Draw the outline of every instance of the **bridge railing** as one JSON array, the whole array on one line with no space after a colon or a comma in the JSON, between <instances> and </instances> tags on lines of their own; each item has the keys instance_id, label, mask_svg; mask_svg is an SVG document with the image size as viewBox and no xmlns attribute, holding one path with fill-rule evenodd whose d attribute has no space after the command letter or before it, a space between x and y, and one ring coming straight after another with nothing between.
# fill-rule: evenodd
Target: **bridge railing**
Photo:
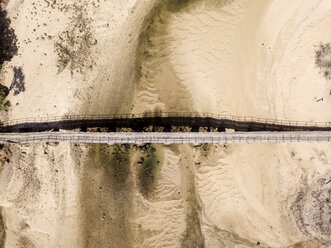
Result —
<instances>
[{"instance_id":1,"label":"bridge railing","mask_svg":"<svg viewBox=\"0 0 331 248\"><path fill-rule=\"evenodd\" d=\"M0 144L13 143L24 144L28 143L51 142L91 143L104 143L108 144L125 143L134 143L138 144L145 143L160 143L164 144L177 143L261 143L266 143L315 142L331 142L331 132L279 132L275 133L269 132L263 132L245 133L241 132L231 133L174 133L167 134L163 133L91 133L67 132L69 133L30 133L8 134L0 134Z\"/></svg>"},{"instance_id":2,"label":"bridge railing","mask_svg":"<svg viewBox=\"0 0 331 248\"><path fill-rule=\"evenodd\" d=\"M100 120L123 119L143 118L162 117L173 117L177 118L181 117L192 118L198 117L207 118L212 118L220 120L224 120L240 122L252 122L264 124L284 125L289 126L324 127L331 127L331 121L327 122L293 121L295 120L283 120L267 118L256 117L248 116L239 116L219 114L209 113L187 112L151 112L147 113L118 114L102 115L68 115L58 116L36 117L31 117L16 119L5 119L1 120L0 125L3 126L11 126L19 124L30 123L57 122L61 121L92 120Z\"/></svg>"}]
</instances>

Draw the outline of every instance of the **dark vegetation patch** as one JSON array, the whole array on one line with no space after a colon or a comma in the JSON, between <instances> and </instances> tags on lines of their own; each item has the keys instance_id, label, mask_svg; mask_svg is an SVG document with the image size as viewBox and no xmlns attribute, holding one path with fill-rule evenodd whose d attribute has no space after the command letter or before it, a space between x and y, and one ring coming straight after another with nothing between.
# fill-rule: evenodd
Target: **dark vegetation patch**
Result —
<instances>
[{"instance_id":1,"label":"dark vegetation patch","mask_svg":"<svg viewBox=\"0 0 331 248\"><path fill-rule=\"evenodd\" d=\"M189 4L198 3L196 2L201 2L201 0L163 0L164 3L167 8L168 11L173 12L178 12L186 8Z\"/></svg>"},{"instance_id":2,"label":"dark vegetation patch","mask_svg":"<svg viewBox=\"0 0 331 248\"><path fill-rule=\"evenodd\" d=\"M33 243L29 238L25 236L21 236L19 240L19 244L20 246L18 247L31 248L36 248L36 247Z\"/></svg>"},{"instance_id":3,"label":"dark vegetation patch","mask_svg":"<svg viewBox=\"0 0 331 248\"><path fill-rule=\"evenodd\" d=\"M72 14L71 21L64 32L60 33L58 37L58 40L55 44L55 49L57 53L58 57L57 64L58 68L58 72L60 73L67 68L70 70L71 74L78 73L83 74L88 70L92 68L95 63L92 57L92 47L97 44L97 40L94 37L91 31L91 23L92 19L88 17L87 8L76 4L70 4L61 8L65 8L65 10Z\"/></svg>"},{"instance_id":4,"label":"dark vegetation patch","mask_svg":"<svg viewBox=\"0 0 331 248\"><path fill-rule=\"evenodd\" d=\"M211 148L212 148L212 144L208 143L204 143L198 146L199 148L200 146L200 155L203 159L203 157L207 157L210 152Z\"/></svg>"},{"instance_id":5,"label":"dark vegetation patch","mask_svg":"<svg viewBox=\"0 0 331 248\"><path fill-rule=\"evenodd\" d=\"M182 247L185 248L190 248L192 247L201 248L205 247L205 242L204 237L202 233L201 228L200 214L201 210L200 205L199 207L195 194L195 190L193 186L190 192L191 192L188 201L190 202L190 206L187 210L186 221L186 229L183 240L182 241Z\"/></svg>"},{"instance_id":6,"label":"dark vegetation patch","mask_svg":"<svg viewBox=\"0 0 331 248\"><path fill-rule=\"evenodd\" d=\"M2 213L2 209L0 206L0 248L3 248L5 244L6 235L4 222L3 220Z\"/></svg>"},{"instance_id":7,"label":"dark vegetation patch","mask_svg":"<svg viewBox=\"0 0 331 248\"><path fill-rule=\"evenodd\" d=\"M13 57L13 56L17 55L18 50L17 45L17 38L14 31L10 26L11 21L10 20L7 16L7 11L2 9L2 5L0 3L0 71L1 71L3 63L6 61L10 61ZM0 83L0 111L7 110L10 106L10 102L4 99L8 96L9 91L7 87L1 84L1 81Z\"/></svg>"},{"instance_id":8,"label":"dark vegetation patch","mask_svg":"<svg viewBox=\"0 0 331 248\"><path fill-rule=\"evenodd\" d=\"M300 231L309 237L313 238L321 244L326 245L331 245L331 184L327 183L330 178L326 178L321 180L319 185L312 189L305 189L299 192L292 206L292 211L296 221L296 223Z\"/></svg>"},{"instance_id":9,"label":"dark vegetation patch","mask_svg":"<svg viewBox=\"0 0 331 248\"><path fill-rule=\"evenodd\" d=\"M156 149L153 145L149 144L146 144L138 147L141 153L141 156L137 164L141 167L139 168L138 169L138 175L141 193L145 196L148 197L153 190L155 185L157 169L160 162L156 153Z\"/></svg>"},{"instance_id":10,"label":"dark vegetation patch","mask_svg":"<svg viewBox=\"0 0 331 248\"><path fill-rule=\"evenodd\" d=\"M110 166L106 168L106 169L117 186L124 186L127 181L128 177L130 173L130 147L132 147L128 144L122 144L120 145L118 144L113 146L113 150L110 157Z\"/></svg>"},{"instance_id":11,"label":"dark vegetation patch","mask_svg":"<svg viewBox=\"0 0 331 248\"><path fill-rule=\"evenodd\" d=\"M128 177L130 173L130 155L131 145L127 144L116 144L111 146L104 144L93 145L90 151L90 156L95 159L97 159L99 164L103 167L105 174L109 180L111 180L113 186L120 187L124 187L127 181Z\"/></svg>"},{"instance_id":12,"label":"dark vegetation patch","mask_svg":"<svg viewBox=\"0 0 331 248\"><path fill-rule=\"evenodd\" d=\"M6 162L8 163L10 162L10 158L12 154L12 153L8 145L6 145L0 144L0 172L1 172Z\"/></svg>"},{"instance_id":13,"label":"dark vegetation patch","mask_svg":"<svg viewBox=\"0 0 331 248\"><path fill-rule=\"evenodd\" d=\"M14 31L10 26L11 21L10 20L7 16L7 11L2 9L0 4L0 70L3 63L3 62L11 60L13 56L17 55L18 51L17 44L16 46L17 40L17 38Z\"/></svg>"},{"instance_id":14,"label":"dark vegetation patch","mask_svg":"<svg viewBox=\"0 0 331 248\"><path fill-rule=\"evenodd\" d=\"M315 63L318 68L320 68L325 78L330 80L331 78L331 44L329 43L325 44L320 44L319 48L318 49L315 53Z\"/></svg>"},{"instance_id":15,"label":"dark vegetation patch","mask_svg":"<svg viewBox=\"0 0 331 248\"><path fill-rule=\"evenodd\" d=\"M5 85L0 84L0 111L6 110L11 106L10 102L6 100L7 95L9 94L9 90L8 87L4 86Z\"/></svg>"},{"instance_id":16,"label":"dark vegetation patch","mask_svg":"<svg viewBox=\"0 0 331 248\"><path fill-rule=\"evenodd\" d=\"M126 144L113 146L105 144L92 144L87 146L89 147L87 160L83 162L84 164L82 176L82 191L81 195L82 209L82 233L83 247L131 247L131 230L130 219L132 200L133 185L130 180L130 155L131 145ZM75 156L81 156L81 151L78 149Z\"/></svg>"}]
</instances>

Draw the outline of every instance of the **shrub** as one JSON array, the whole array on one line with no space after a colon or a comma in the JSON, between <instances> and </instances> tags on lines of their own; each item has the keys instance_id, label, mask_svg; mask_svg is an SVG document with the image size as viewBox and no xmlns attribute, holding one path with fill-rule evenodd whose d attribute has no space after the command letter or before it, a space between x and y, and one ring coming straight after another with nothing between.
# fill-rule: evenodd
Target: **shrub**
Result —
<instances>
[{"instance_id":1,"label":"shrub","mask_svg":"<svg viewBox=\"0 0 331 248\"><path fill-rule=\"evenodd\" d=\"M7 94L8 96L9 91L8 87L5 86L0 84L0 111L7 110L10 106L10 102L6 100Z\"/></svg>"}]
</instances>

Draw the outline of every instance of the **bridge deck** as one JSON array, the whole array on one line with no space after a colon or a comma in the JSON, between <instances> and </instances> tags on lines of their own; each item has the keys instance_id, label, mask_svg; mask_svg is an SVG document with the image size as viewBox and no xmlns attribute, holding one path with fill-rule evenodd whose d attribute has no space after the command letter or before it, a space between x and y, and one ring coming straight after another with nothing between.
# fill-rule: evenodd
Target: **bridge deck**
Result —
<instances>
[{"instance_id":1,"label":"bridge deck","mask_svg":"<svg viewBox=\"0 0 331 248\"><path fill-rule=\"evenodd\" d=\"M108 144L131 143L139 144L144 143L161 143L165 144L182 143L265 143L276 143L299 142L331 142L331 131L320 131L318 132L242 132L224 133L212 132L200 133L186 132L166 133L148 132L144 133L130 132L118 133L120 132L101 133L95 132L91 133L81 132L48 132L26 133L0 133L0 144L6 144L13 143L22 144L46 142L60 142L83 143L104 143Z\"/></svg>"}]
</instances>

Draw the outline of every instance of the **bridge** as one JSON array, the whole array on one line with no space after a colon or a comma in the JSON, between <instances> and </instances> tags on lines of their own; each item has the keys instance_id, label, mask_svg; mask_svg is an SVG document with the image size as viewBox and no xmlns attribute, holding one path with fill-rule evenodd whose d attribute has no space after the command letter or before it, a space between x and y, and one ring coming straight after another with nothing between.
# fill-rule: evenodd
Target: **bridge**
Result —
<instances>
[{"instance_id":1,"label":"bridge","mask_svg":"<svg viewBox=\"0 0 331 248\"><path fill-rule=\"evenodd\" d=\"M0 124L0 143L4 144L13 143L22 144L44 142L98 143L116 144L119 143L161 143L165 144L180 143L231 143L242 142L246 143L261 142L330 142L331 138L331 122L308 122L270 119L253 117L240 117L228 115L220 115L208 113L184 112L157 112L155 113L127 114L101 115L85 115L83 116L71 115L56 117L40 117L26 118L14 120L2 120ZM189 132L170 132L173 127L184 127L188 127ZM113 132L125 128L131 132ZM213 131L211 132L198 132L200 127L204 127L204 131ZM152 127L152 132L145 132L147 127ZM232 129L236 132L225 132L227 129Z\"/></svg>"},{"instance_id":2,"label":"bridge","mask_svg":"<svg viewBox=\"0 0 331 248\"><path fill-rule=\"evenodd\" d=\"M196 144L205 143L218 143L222 144L231 143L278 143L301 142L331 142L331 131L319 132L313 132L310 131L306 132L230 132L226 133L214 132L202 132L198 133L188 132L172 132L168 133L152 132L139 133L133 132L118 132L114 133L98 132L53 132L21 133L0 133L0 144L24 144L46 142L94 143L114 144L127 143L132 143L136 144L149 143L174 144L179 143L192 143Z\"/></svg>"}]
</instances>

